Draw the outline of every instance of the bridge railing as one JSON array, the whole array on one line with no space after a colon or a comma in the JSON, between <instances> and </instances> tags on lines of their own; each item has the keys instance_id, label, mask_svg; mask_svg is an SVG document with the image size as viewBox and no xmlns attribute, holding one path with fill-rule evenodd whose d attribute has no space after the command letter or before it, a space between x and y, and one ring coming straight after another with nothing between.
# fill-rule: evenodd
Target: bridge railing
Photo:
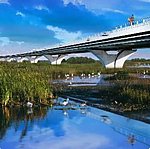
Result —
<instances>
[{"instance_id":1,"label":"bridge railing","mask_svg":"<svg viewBox=\"0 0 150 149\"><path fill-rule=\"evenodd\" d=\"M149 17L135 21L133 25L128 24L130 23L126 24L125 24L115 28L115 29L109 31L101 32L91 36L75 41L68 43L63 43L52 46L48 48L44 48L43 51L51 50L56 51L54 50L59 50L57 49L62 47L69 46L70 46L82 43L89 42L92 40L99 40L99 39L104 37L105 36L109 36L109 35L114 33L114 34L118 32L127 30L129 29L138 27L148 25L150 26L150 17ZM42 49L33 49L31 52L23 53L25 55L31 53L37 52L37 53L42 51ZM17 53L16 55L10 55L4 56L5 58L8 57L17 57ZM18 55L20 55L19 52ZM1 58L3 58L2 56Z\"/></svg>"},{"instance_id":2,"label":"bridge railing","mask_svg":"<svg viewBox=\"0 0 150 149\"><path fill-rule=\"evenodd\" d=\"M150 26L150 17L146 17L148 18L141 19L133 22L135 23L132 25L130 25L130 23L125 24L120 26L118 26L114 29L109 31L101 32L98 33L94 35L86 37L87 38L78 39L80 40L73 41L69 43L64 43L63 45L63 43L55 45L51 46L53 47L47 48L49 49L60 48L61 47L73 45L78 44L85 42L88 42L92 40L98 40L98 39L103 37L105 36L109 36L111 34L126 30L137 27L142 26L149 24Z\"/></svg>"},{"instance_id":3,"label":"bridge railing","mask_svg":"<svg viewBox=\"0 0 150 149\"><path fill-rule=\"evenodd\" d=\"M140 27L141 26L150 25L150 17L149 17L135 21L133 25L130 25L130 23L125 24L120 26L118 26L114 29L110 31L102 32L96 34L88 37L85 39L83 40L86 41L84 40L88 41L96 39L100 39L99 38L104 36L108 36L112 33L114 33L126 30L133 28Z\"/></svg>"}]
</instances>

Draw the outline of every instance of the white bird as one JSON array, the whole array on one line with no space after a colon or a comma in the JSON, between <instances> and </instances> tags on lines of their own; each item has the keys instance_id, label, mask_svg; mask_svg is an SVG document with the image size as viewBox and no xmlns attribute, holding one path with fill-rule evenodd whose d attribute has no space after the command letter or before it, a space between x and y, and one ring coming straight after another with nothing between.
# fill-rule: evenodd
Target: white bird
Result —
<instances>
[{"instance_id":1,"label":"white bird","mask_svg":"<svg viewBox=\"0 0 150 149\"><path fill-rule=\"evenodd\" d=\"M27 114L32 114L33 112L32 108L30 108L27 110Z\"/></svg>"},{"instance_id":2,"label":"white bird","mask_svg":"<svg viewBox=\"0 0 150 149\"><path fill-rule=\"evenodd\" d=\"M67 100L64 100L62 104L65 106L68 105L69 101L69 98L65 99Z\"/></svg>"},{"instance_id":3,"label":"white bird","mask_svg":"<svg viewBox=\"0 0 150 149\"><path fill-rule=\"evenodd\" d=\"M88 74L89 79L91 76L91 74Z\"/></svg>"},{"instance_id":4,"label":"white bird","mask_svg":"<svg viewBox=\"0 0 150 149\"><path fill-rule=\"evenodd\" d=\"M65 74L65 77L68 78L71 76L69 74Z\"/></svg>"},{"instance_id":5,"label":"white bird","mask_svg":"<svg viewBox=\"0 0 150 149\"><path fill-rule=\"evenodd\" d=\"M115 101L116 104L119 104L117 103L119 102Z\"/></svg>"},{"instance_id":6,"label":"white bird","mask_svg":"<svg viewBox=\"0 0 150 149\"><path fill-rule=\"evenodd\" d=\"M98 76L102 75L101 74L101 72L98 72Z\"/></svg>"},{"instance_id":7,"label":"white bird","mask_svg":"<svg viewBox=\"0 0 150 149\"><path fill-rule=\"evenodd\" d=\"M85 108L87 106L86 101L82 103L81 102L80 107Z\"/></svg>"},{"instance_id":8,"label":"white bird","mask_svg":"<svg viewBox=\"0 0 150 149\"><path fill-rule=\"evenodd\" d=\"M94 73L92 73L92 77L94 77Z\"/></svg>"},{"instance_id":9,"label":"white bird","mask_svg":"<svg viewBox=\"0 0 150 149\"><path fill-rule=\"evenodd\" d=\"M28 101L26 105L28 106L26 107L32 108L33 105L34 104Z\"/></svg>"},{"instance_id":10,"label":"white bird","mask_svg":"<svg viewBox=\"0 0 150 149\"><path fill-rule=\"evenodd\" d=\"M68 112L67 111L63 111L63 114L66 116L68 116Z\"/></svg>"},{"instance_id":11,"label":"white bird","mask_svg":"<svg viewBox=\"0 0 150 149\"><path fill-rule=\"evenodd\" d=\"M81 106L82 107L88 106L85 104L87 103L82 103Z\"/></svg>"},{"instance_id":12,"label":"white bird","mask_svg":"<svg viewBox=\"0 0 150 149\"><path fill-rule=\"evenodd\" d=\"M84 77L84 74L82 72L81 77Z\"/></svg>"}]
</instances>

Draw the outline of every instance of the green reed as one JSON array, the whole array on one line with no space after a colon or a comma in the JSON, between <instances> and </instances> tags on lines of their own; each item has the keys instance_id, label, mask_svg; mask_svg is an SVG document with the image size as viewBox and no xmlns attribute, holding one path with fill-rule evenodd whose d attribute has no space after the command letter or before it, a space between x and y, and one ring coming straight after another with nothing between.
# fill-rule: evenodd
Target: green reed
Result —
<instances>
[{"instance_id":1,"label":"green reed","mask_svg":"<svg viewBox=\"0 0 150 149\"><path fill-rule=\"evenodd\" d=\"M46 70L44 71L38 70L38 68L36 67L34 68L33 66L31 67L26 64L15 64L1 63L0 68L0 98L1 104L6 106L7 105L10 103L16 103L21 104L19 103L24 103L27 101L32 101L39 102L39 100L44 100L50 96L51 96L52 92L52 87L51 87L49 82L52 78L51 79L51 75L48 74Z\"/></svg>"},{"instance_id":2,"label":"green reed","mask_svg":"<svg viewBox=\"0 0 150 149\"><path fill-rule=\"evenodd\" d=\"M0 65L0 103L3 105L18 104L23 104L27 102L27 101L31 101L34 102L38 104L42 102L47 103L47 100L49 100L54 97L53 96L53 88L52 81L53 79L64 78L66 73L72 75L70 74L78 75L82 73L92 73L92 72L96 73L100 71L100 65L98 64L71 65L67 64L61 65L51 65L47 63L43 63L31 64L27 62L19 63L13 62L9 63L5 62L1 62Z\"/></svg>"}]
</instances>

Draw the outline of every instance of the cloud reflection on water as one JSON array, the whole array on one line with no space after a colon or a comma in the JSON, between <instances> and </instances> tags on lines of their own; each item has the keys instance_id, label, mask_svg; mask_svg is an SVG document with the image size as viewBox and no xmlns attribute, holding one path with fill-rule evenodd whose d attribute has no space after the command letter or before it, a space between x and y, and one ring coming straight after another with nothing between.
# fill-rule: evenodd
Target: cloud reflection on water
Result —
<instances>
[{"instance_id":1,"label":"cloud reflection on water","mask_svg":"<svg viewBox=\"0 0 150 149\"><path fill-rule=\"evenodd\" d=\"M64 130L65 134L64 136L57 137L54 132L55 131L50 128L43 128L37 127L39 126L34 127L32 131L28 132L28 137L25 138L22 143L24 144L24 148L29 149L52 149L81 149L86 147L86 149L97 149L101 148L102 149L109 148L110 146L110 140L106 137L102 135L94 133L90 133L86 132L85 134L84 130L79 129L79 126L75 124L71 121L67 119L63 119L65 120L62 123L62 129ZM17 148L18 148L21 146L19 145Z\"/></svg>"},{"instance_id":2,"label":"cloud reflection on water","mask_svg":"<svg viewBox=\"0 0 150 149\"><path fill-rule=\"evenodd\" d=\"M18 129L16 130L13 124L9 128L3 140L0 140L0 147L3 149L128 149L132 148L139 149L144 149L147 147L141 142L143 139L148 145L150 133L149 131L150 125L142 122L131 119L115 114L94 108L90 108L89 110L86 114L82 114L81 111L73 110L67 110L68 116L64 115L62 110L49 110L49 111L44 119L37 120L21 121L18 125ZM135 142L133 146L130 142L129 144L128 137L130 135L134 135L135 139L139 139L140 141L137 140ZM96 113L99 115L100 119L95 119L89 116L88 112ZM112 123L105 123L105 121L102 121L104 117L109 117ZM26 132L22 138L22 131L27 127Z\"/></svg>"}]
</instances>

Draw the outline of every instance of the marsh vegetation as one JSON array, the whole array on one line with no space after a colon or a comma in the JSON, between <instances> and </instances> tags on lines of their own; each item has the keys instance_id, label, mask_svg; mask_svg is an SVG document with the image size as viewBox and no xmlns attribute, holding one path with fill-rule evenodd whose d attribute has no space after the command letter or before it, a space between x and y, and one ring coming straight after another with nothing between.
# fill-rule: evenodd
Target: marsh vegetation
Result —
<instances>
[{"instance_id":1,"label":"marsh vegetation","mask_svg":"<svg viewBox=\"0 0 150 149\"><path fill-rule=\"evenodd\" d=\"M150 79L140 78L138 76L145 74L150 75L150 69L140 68L135 68L111 69L104 69L100 64L96 62L92 62L88 64L69 64L65 63L60 65L50 65L47 63L43 63L31 64L27 62L19 63L13 62L9 63L5 62L0 62L0 104L4 106L10 106L17 105L21 106L25 105L27 101L31 101L33 103L37 105L49 105L53 103L53 99L58 95L75 95L79 97L84 95L87 101L89 96L94 97L100 99L100 102L96 103L101 104L111 105L114 107L121 107L121 110L124 111L144 109L148 109L150 104ZM85 87L68 87L63 84L53 84L53 80L58 79L65 79L66 74L70 76L73 74L73 76L79 76L84 73L87 77L90 73L96 74L99 72L102 74L109 74L105 81L109 82L110 86Z\"/></svg>"},{"instance_id":2,"label":"marsh vegetation","mask_svg":"<svg viewBox=\"0 0 150 149\"><path fill-rule=\"evenodd\" d=\"M53 79L64 78L66 73L67 74L72 74L77 75L83 72L87 73L92 71L93 72L97 72L99 68L99 64L93 65L95 64L80 65L82 66L76 65L70 65L66 64L59 66L53 66L46 63L31 64L27 62L22 63L10 62L12 63L2 62L0 64L0 104L6 106L20 105L24 105L27 101L30 101L36 104L49 104L55 96L53 92L53 87L52 83Z\"/></svg>"}]
</instances>

